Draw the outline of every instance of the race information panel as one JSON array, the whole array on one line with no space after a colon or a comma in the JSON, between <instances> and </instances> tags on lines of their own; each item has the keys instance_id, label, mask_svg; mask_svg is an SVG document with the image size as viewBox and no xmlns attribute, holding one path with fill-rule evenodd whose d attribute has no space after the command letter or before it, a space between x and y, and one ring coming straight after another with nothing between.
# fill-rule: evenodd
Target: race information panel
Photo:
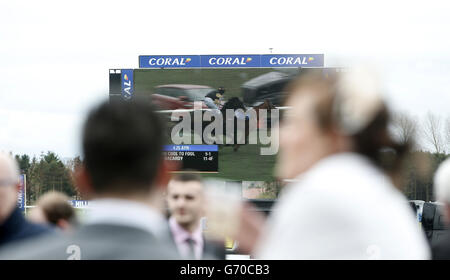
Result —
<instances>
[{"instance_id":1,"label":"race information panel","mask_svg":"<svg viewBox=\"0 0 450 280\"><path fill-rule=\"evenodd\" d=\"M164 145L164 152L166 160L171 161L177 163L179 167L177 171L188 169L192 169L201 172L218 172L218 145Z\"/></svg>"}]
</instances>

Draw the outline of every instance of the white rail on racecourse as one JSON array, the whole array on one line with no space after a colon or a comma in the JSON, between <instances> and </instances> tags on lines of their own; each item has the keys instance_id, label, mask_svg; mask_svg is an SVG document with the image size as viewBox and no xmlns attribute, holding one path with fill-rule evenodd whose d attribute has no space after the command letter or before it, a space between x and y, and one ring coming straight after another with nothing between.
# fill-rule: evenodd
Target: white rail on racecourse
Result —
<instances>
[{"instance_id":1,"label":"white rail on racecourse","mask_svg":"<svg viewBox=\"0 0 450 280\"><path fill-rule=\"evenodd\" d=\"M214 109L178 109L174 110L159 110L155 112L161 113L165 113L180 112L186 112L203 111L210 111ZM281 107L277 107L274 109L285 110L286 110L290 108L289 106L279 106ZM253 107L247 107L247 109L251 109Z\"/></svg>"},{"instance_id":2,"label":"white rail on racecourse","mask_svg":"<svg viewBox=\"0 0 450 280\"><path fill-rule=\"evenodd\" d=\"M88 206L72 206L73 208L82 209L87 209L90 207ZM34 208L37 206L33 205L28 205L24 207L27 209L32 208Z\"/></svg>"}]
</instances>

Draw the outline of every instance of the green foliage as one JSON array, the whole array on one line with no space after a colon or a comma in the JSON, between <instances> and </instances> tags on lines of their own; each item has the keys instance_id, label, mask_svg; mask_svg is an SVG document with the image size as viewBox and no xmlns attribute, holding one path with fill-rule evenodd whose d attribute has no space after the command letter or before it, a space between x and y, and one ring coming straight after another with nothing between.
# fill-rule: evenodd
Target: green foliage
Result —
<instances>
[{"instance_id":1,"label":"green foliage","mask_svg":"<svg viewBox=\"0 0 450 280\"><path fill-rule=\"evenodd\" d=\"M65 164L62 161L55 153L50 151L45 154L41 154L38 158L34 157L30 160L29 155L16 155L15 157L18 163L22 173L26 174L27 178L27 198L28 204L32 204L43 194L49 191L59 191L64 193L71 197L75 197L79 196L71 180L71 174L74 169L74 162L80 163L79 156Z\"/></svg>"},{"instance_id":2,"label":"green foliage","mask_svg":"<svg viewBox=\"0 0 450 280\"><path fill-rule=\"evenodd\" d=\"M18 163L22 173L26 174L27 178L27 198L28 204L32 204L43 194L49 191L60 191L75 199L80 199L80 194L74 186L71 177L76 168L81 165L81 161L80 157L76 157L64 163L55 153L49 151L45 154L31 158L27 155L16 155L15 157ZM230 179L241 180L245 177L249 177L249 180L265 181L263 188L263 192L259 198L273 199L277 197L281 188L280 184L273 177L271 170L275 162L275 157L256 157L254 160L252 155L257 154L257 150L249 150L259 148L259 145L245 145L239 151L239 160L236 160L236 153L231 148L222 150L219 165L222 173L214 174L206 174L205 177L219 177L230 180ZM405 161L404 167L401 176L401 184L402 190L407 198L411 200L418 200L431 201L435 200L433 192L433 177L439 165L450 155L441 153L434 153L423 151L416 151L411 153Z\"/></svg>"},{"instance_id":3,"label":"green foliage","mask_svg":"<svg viewBox=\"0 0 450 280\"><path fill-rule=\"evenodd\" d=\"M25 154L21 156L17 155L15 156L16 160L19 165L19 170L20 168L21 172L26 174L30 168L31 166L30 157L27 155Z\"/></svg>"}]
</instances>

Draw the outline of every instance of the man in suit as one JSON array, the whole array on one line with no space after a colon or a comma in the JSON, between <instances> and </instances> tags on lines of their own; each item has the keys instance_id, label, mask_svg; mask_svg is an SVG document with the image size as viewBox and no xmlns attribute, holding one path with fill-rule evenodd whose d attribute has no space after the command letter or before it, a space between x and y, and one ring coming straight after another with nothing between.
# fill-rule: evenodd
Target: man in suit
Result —
<instances>
[{"instance_id":1,"label":"man in suit","mask_svg":"<svg viewBox=\"0 0 450 280\"><path fill-rule=\"evenodd\" d=\"M105 102L96 107L90 112L84 125L82 140L83 164L75 173L76 184L83 197L90 200L90 208L82 225L71 233L60 237L54 236L25 243L6 249L0 255L0 259L173 259L179 258L174 247L167 240L167 223L161 212L163 199L160 194L169 181L168 167L163 158L164 128L149 102L130 101L113 103Z\"/></svg>"},{"instance_id":2,"label":"man in suit","mask_svg":"<svg viewBox=\"0 0 450 280\"><path fill-rule=\"evenodd\" d=\"M51 233L51 228L31 223L26 220L22 212L17 206L17 202L18 192L20 188L19 181L19 169L15 160L8 154L0 152L0 248L9 243L20 241L47 233Z\"/></svg>"},{"instance_id":3,"label":"man in suit","mask_svg":"<svg viewBox=\"0 0 450 280\"><path fill-rule=\"evenodd\" d=\"M218 242L205 239L202 229L201 220L204 215L205 200L204 187L201 177L192 173L182 173L173 177L168 186L167 195L167 201L170 213L170 217L168 221L172 239L176 246L181 257L185 259L203 259L208 258L221 259L225 259L225 251L224 242Z\"/></svg>"},{"instance_id":4,"label":"man in suit","mask_svg":"<svg viewBox=\"0 0 450 280\"><path fill-rule=\"evenodd\" d=\"M444 204L442 208L444 211L444 216L448 227L450 224L450 158L441 163L441 164L436 172L434 179L434 192L438 201ZM445 237L432 247L432 255L433 259L442 260L450 260L450 232L447 230Z\"/></svg>"}]
</instances>

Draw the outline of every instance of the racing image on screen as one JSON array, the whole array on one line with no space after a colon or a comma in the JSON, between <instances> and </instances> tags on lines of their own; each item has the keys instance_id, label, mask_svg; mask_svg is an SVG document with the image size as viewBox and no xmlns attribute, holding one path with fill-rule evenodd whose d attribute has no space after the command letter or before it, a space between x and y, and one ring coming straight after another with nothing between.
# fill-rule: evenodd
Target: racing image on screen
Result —
<instances>
[{"instance_id":1,"label":"racing image on screen","mask_svg":"<svg viewBox=\"0 0 450 280\"><path fill-rule=\"evenodd\" d=\"M260 107L271 109L281 106L284 94L283 90L288 81L298 73L299 69L255 69L134 69L134 88L136 96L149 96L151 100L166 116L169 130L173 129L176 122L171 122L169 117L173 110L182 109L188 110L193 109L195 101L201 104L201 109L220 108L226 107L233 100L237 101L236 108L243 108L244 112L251 108ZM204 153L203 157L208 158L214 152L218 152L217 173L204 173L205 177L217 177L228 180L251 181L275 181L273 170L277 154L269 155L261 155L261 146L265 146L259 140L257 144L228 145L226 144L218 145L217 149L208 150L208 145L199 146ZM250 136L263 130L271 130L270 121L270 115L266 119L269 124L259 126L247 132ZM200 137L191 131L193 137ZM168 148L179 149L181 148L171 146ZM213 108L208 102L213 102ZM180 151L185 154L190 151Z\"/></svg>"},{"instance_id":2,"label":"racing image on screen","mask_svg":"<svg viewBox=\"0 0 450 280\"><path fill-rule=\"evenodd\" d=\"M165 69L161 68L151 69L121 69L122 78L110 79L110 83L122 83L122 96L118 95L121 100L131 97L148 100L156 107L167 127L167 142L165 148L166 159L177 164L177 172L199 172L204 178L215 178L239 183L242 189L243 197L260 198L276 198L283 182L278 181L274 173L278 148L278 125L280 118L287 108L283 106L286 85L293 79L308 69L304 68L197 68ZM222 131L210 130L210 139L205 135L208 127L217 116L222 116L223 122ZM189 117L189 127L180 131L176 130L185 117ZM224 122L230 121L230 115L226 114L226 109L232 109L233 126L231 130ZM200 130L196 130L194 122L200 120ZM337 71L333 68L323 68L325 73L329 71ZM175 112L183 112L174 119ZM175 134L178 138L178 142L173 140ZM205 118L208 111L211 118ZM245 191L249 188L259 190ZM240 120L244 128L239 126ZM239 135L237 128L241 129ZM256 112L253 116L250 112ZM216 140L221 138L222 142Z\"/></svg>"}]
</instances>

